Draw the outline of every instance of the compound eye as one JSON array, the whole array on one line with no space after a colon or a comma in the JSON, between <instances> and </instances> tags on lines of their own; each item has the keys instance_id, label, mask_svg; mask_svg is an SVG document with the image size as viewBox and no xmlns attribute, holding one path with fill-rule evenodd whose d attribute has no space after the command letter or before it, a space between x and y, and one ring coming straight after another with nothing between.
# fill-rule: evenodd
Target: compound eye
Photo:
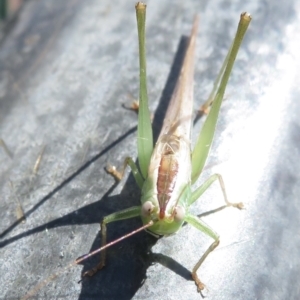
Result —
<instances>
[{"instance_id":1,"label":"compound eye","mask_svg":"<svg viewBox=\"0 0 300 300\"><path fill-rule=\"evenodd\" d=\"M185 216L185 210L182 206L178 206L176 207L175 208L174 217L174 221L177 222L182 222Z\"/></svg>"},{"instance_id":2,"label":"compound eye","mask_svg":"<svg viewBox=\"0 0 300 300\"><path fill-rule=\"evenodd\" d=\"M145 217L149 217L153 211L154 207L154 206L151 201L146 201L142 206L142 215Z\"/></svg>"}]
</instances>

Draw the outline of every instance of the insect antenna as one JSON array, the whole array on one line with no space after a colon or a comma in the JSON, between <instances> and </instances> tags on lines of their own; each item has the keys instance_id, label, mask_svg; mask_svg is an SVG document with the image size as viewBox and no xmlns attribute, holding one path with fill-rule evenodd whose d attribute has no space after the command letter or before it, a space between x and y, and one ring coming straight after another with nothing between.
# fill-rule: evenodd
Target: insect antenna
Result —
<instances>
[{"instance_id":1,"label":"insect antenna","mask_svg":"<svg viewBox=\"0 0 300 300\"><path fill-rule=\"evenodd\" d=\"M69 269L75 266L94 255L115 244L133 235L150 227L155 223L151 220L146 224L136 229L109 243L89 253L83 255L74 261L73 261L67 265L68 266L62 268L58 271L49 276L48 278L39 283L24 296L21 300L25 300L29 299L35 295L42 288L50 282L54 280Z\"/></svg>"},{"instance_id":2,"label":"insect antenna","mask_svg":"<svg viewBox=\"0 0 300 300\"><path fill-rule=\"evenodd\" d=\"M77 259L75 261L76 264L78 264L92 256L117 243L137 233L150 227L155 223L151 220L146 224L131 232L126 234L119 238L111 242L106 244L106 245L99 248L89 253L83 255Z\"/></svg>"}]
</instances>

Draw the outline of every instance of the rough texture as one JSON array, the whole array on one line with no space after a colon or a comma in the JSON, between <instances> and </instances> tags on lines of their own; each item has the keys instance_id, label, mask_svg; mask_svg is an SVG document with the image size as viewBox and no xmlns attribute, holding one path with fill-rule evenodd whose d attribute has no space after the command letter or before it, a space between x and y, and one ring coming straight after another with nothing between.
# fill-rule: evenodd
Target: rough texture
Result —
<instances>
[{"instance_id":1,"label":"rough texture","mask_svg":"<svg viewBox=\"0 0 300 300\"><path fill-rule=\"evenodd\" d=\"M61 1L33 0L25 2L17 18L7 27L0 49L0 136L14 155L12 160L0 147L0 299L18 299L36 284L81 255L99 246L98 224L105 215L139 203L139 190L131 176L116 187L112 178L105 173L104 168L109 162L120 166L127 155L136 156L136 114L121 107L129 104L138 93L137 33L133 1L89 1L69 0ZM245 202L246 210L239 211L232 208L204 217L205 221L220 234L221 244L208 258L198 274L209 290L205 292L208 299L299 299L300 263L299 249L300 141L299 72L300 68L299 39L300 9L298 1L251 1L250 5L241 1L207 1L187 0L182 1L148 1L147 28L147 47L150 103L152 112L157 108L156 125L173 88L182 51L180 42L182 35L189 34L194 14L200 14L200 25L197 43L197 62L195 66L195 93L196 105L200 105L206 98L232 39L241 11L250 11L253 19L230 80L208 165L200 181L215 171L223 175L230 201ZM189 272L211 242L210 238L187 225L176 235L158 240L143 232L113 247L109 252L106 268L91 279L77 284L82 270L80 266L71 269L41 289L36 297L45 299L200 299ZM223 204L219 188L216 183L193 207L193 211L199 214L213 209ZM134 219L108 225L108 239L112 240L139 226L142 221ZM19 200L28 219L25 224L18 223L16 215ZM32 168L44 145L45 149L37 175L32 174ZM84 270L90 268L98 259L94 258L86 262ZM196 126L195 133L200 127L202 120Z\"/></svg>"}]
</instances>

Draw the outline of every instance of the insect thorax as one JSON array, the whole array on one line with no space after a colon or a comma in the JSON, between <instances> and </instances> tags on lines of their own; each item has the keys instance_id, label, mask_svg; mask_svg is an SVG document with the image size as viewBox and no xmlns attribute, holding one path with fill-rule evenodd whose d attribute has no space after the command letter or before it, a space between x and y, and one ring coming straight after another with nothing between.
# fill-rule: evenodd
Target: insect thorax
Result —
<instances>
[{"instance_id":1,"label":"insect thorax","mask_svg":"<svg viewBox=\"0 0 300 300\"><path fill-rule=\"evenodd\" d=\"M160 207L159 218L162 219L167 215L172 215L174 208L178 203L182 189L186 186L189 181L190 174L189 164L190 166L190 152L188 143L183 139L175 135L163 135L156 144L155 151L157 174L156 181L157 199Z\"/></svg>"}]
</instances>

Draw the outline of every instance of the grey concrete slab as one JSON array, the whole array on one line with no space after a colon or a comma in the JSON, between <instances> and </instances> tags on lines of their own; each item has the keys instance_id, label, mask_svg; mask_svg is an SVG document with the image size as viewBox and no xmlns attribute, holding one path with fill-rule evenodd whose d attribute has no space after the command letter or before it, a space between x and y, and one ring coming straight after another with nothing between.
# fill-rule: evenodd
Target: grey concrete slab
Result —
<instances>
[{"instance_id":1,"label":"grey concrete slab","mask_svg":"<svg viewBox=\"0 0 300 300\"><path fill-rule=\"evenodd\" d=\"M113 179L105 173L104 168L109 162L121 166L124 158L129 155L136 158L136 114L121 107L138 95L138 68L137 33L133 1L81 1L77 0L55 1L32 0L25 2L22 9L2 39L0 49L0 136L13 154L12 160L0 147L0 276L0 299L18 299L40 282L81 255L100 245L99 223L104 216L116 211L139 203L139 190L131 176L115 186ZM243 211L228 209L202 218L221 235L221 244L210 256L199 272L209 290L204 292L207 299L299 299L300 262L299 253L300 138L299 131L299 73L300 7L297 1L204 1L187 0L183 1L148 1L147 28L147 48L150 106L155 115L157 124L174 85L182 50L182 36L189 34L194 14L200 15L195 76L195 107L199 106L206 98L232 39L241 11L250 11L253 20L239 55L228 87L208 165L199 182L215 172L223 174L230 201L244 201L247 208ZM45 286L34 296L39 299L200 299L190 275L190 270L211 242L209 238L189 226L185 226L178 234L158 240L143 232L117 245L110 249L106 268L90 279L78 284L81 272L96 264L97 257L69 270ZM192 207L194 213L201 214L224 204L217 184ZM108 236L112 240L140 226L139 218L109 225ZM26 223L19 222L16 215L19 201L26 215ZM45 146L38 173L34 175L31 169ZM195 127L195 135L200 130L202 119Z\"/></svg>"}]
</instances>

